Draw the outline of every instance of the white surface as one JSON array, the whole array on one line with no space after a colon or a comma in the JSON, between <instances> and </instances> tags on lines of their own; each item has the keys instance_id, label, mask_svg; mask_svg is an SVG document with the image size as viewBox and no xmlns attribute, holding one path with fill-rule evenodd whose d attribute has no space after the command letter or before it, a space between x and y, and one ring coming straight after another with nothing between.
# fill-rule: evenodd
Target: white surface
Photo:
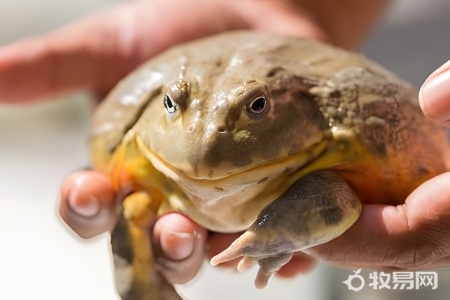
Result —
<instances>
[{"instance_id":1,"label":"white surface","mask_svg":"<svg viewBox=\"0 0 450 300\"><path fill-rule=\"evenodd\" d=\"M84 242L70 233L61 223L56 212L56 204L58 197L58 187L61 180L69 172L87 165L87 159L84 147L88 121L89 103L80 99L66 100L28 108L0 108L0 135L1 139L0 156L0 299L114 299L109 257L105 253L109 252L105 236L90 241Z\"/></svg>"}]
</instances>

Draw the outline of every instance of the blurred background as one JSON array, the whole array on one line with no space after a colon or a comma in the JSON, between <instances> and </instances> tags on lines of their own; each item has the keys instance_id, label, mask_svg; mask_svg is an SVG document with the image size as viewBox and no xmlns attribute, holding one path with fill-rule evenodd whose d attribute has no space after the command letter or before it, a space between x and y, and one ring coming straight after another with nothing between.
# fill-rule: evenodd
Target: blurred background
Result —
<instances>
[{"instance_id":1,"label":"blurred background","mask_svg":"<svg viewBox=\"0 0 450 300\"><path fill-rule=\"evenodd\" d=\"M19 299L70 299L105 300L116 299L114 288L107 235L85 241L72 234L61 222L56 212L59 184L68 173L89 165L86 142L92 105L87 94L78 94L64 97L55 101L24 107L10 107L0 106L0 299L14 300ZM450 0L393 0L393 4L378 27L369 38L362 49L366 55L395 72L418 87L434 69L450 58L450 41L448 33L450 26ZM447 299L450 292L450 272L446 269L438 269L439 287L435 290L425 288L407 292L384 290L375 290L367 286L369 275L368 271L362 274L366 280L366 287L360 292L349 291L342 282L354 272L320 264L312 273L286 281L273 279L266 290L260 291L253 289L253 280L256 269L243 274L213 270L206 265L199 277L191 284L180 288L189 299L301 299L328 299L332 300L349 299ZM72 1L50 0L0 0L0 45L5 45L19 39L44 33L114 4L120 0L84 0ZM25 83L20 88L27 89Z\"/></svg>"}]
</instances>

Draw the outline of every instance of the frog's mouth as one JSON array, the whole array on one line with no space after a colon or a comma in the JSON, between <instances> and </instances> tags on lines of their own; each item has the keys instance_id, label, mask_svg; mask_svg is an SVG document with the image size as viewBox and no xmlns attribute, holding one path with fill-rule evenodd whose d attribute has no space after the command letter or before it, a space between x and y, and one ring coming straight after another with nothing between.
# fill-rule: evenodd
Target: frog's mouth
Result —
<instances>
[{"instance_id":1,"label":"frog's mouth","mask_svg":"<svg viewBox=\"0 0 450 300\"><path fill-rule=\"evenodd\" d=\"M279 185L288 186L294 181L308 173L319 169L326 168L335 163L334 159L327 159L323 154L327 152L328 141L323 140L300 153L290 156L270 161L229 173L225 176L208 178L199 178L186 173L167 162L159 155L147 147L138 136L134 137L139 150L152 164L157 170L173 180L189 195L199 199L207 199L212 202L246 191L246 199L248 194L253 196L267 189L267 184L271 183L273 190L279 189ZM275 180L280 184L273 184Z\"/></svg>"}]
</instances>

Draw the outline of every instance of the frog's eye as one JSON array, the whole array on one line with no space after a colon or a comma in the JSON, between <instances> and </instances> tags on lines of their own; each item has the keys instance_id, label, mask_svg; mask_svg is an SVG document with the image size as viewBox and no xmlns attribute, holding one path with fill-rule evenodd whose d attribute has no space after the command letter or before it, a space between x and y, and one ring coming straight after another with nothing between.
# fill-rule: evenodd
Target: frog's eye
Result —
<instances>
[{"instance_id":1,"label":"frog's eye","mask_svg":"<svg viewBox=\"0 0 450 300\"><path fill-rule=\"evenodd\" d=\"M259 96L257 97L249 103L245 107L248 113L259 115L267 111L268 107L268 102L264 96Z\"/></svg>"},{"instance_id":2,"label":"frog's eye","mask_svg":"<svg viewBox=\"0 0 450 300\"><path fill-rule=\"evenodd\" d=\"M166 110L169 114L173 114L174 113L178 110L178 106L171 98L169 94L165 94L164 99L164 106Z\"/></svg>"}]
</instances>

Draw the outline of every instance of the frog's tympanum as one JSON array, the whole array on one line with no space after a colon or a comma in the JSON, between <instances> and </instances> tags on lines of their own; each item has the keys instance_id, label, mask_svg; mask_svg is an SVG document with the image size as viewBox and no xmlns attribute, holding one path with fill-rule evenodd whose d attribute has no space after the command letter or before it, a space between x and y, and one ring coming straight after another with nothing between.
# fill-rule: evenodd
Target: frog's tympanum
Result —
<instances>
[{"instance_id":1,"label":"frog's tympanum","mask_svg":"<svg viewBox=\"0 0 450 300\"><path fill-rule=\"evenodd\" d=\"M362 56L306 39L251 32L231 32L196 41L170 49L144 64L120 83L100 106L94 116L91 146L94 168L109 175L117 193L130 193L123 203L124 215L112 235L118 288L123 299L179 299L176 293L152 267L154 261L148 235L149 228L157 216L172 211L181 212L209 230L220 232L245 232L230 247L212 260L213 265L242 256L241 267L259 263L256 286L263 288L271 275L290 260L294 252L326 242L341 235L357 220L363 203L400 204L415 187L429 178L445 171L444 158L448 148L445 130L433 124L423 116L417 102L416 91L390 73Z\"/></svg>"}]
</instances>

